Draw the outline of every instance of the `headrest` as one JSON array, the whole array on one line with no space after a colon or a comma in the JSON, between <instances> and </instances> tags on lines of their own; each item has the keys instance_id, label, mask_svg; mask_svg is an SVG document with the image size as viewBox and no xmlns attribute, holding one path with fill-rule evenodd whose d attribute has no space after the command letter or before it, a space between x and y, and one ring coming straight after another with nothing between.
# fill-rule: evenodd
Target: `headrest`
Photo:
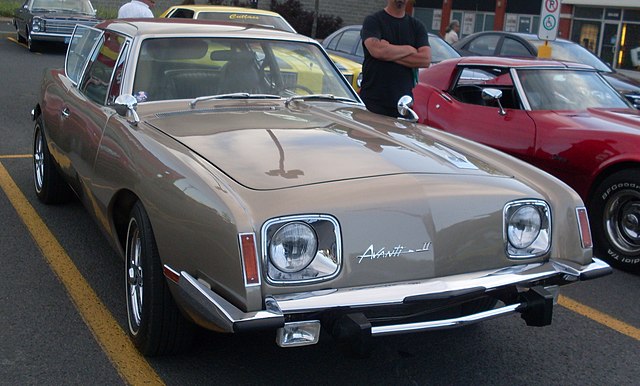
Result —
<instances>
[{"instance_id":1,"label":"headrest","mask_svg":"<svg viewBox=\"0 0 640 386\"><path fill-rule=\"evenodd\" d=\"M201 38L161 38L157 39L148 39L143 43L142 54L154 59L163 60L172 60L199 59L205 56L209 47L207 41Z\"/></svg>"},{"instance_id":2,"label":"headrest","mask_svg":"<svg viewBox=\"0 0 640 386\"><path fill-rule=\"evenodd\" d=\"M247 62L254 61L256 58L255 53L250 51L243 51L223 50L219 50L211 53L210 58L213 61L226 61L224 62L233 61Z\"/></svg>"}]
</instances>

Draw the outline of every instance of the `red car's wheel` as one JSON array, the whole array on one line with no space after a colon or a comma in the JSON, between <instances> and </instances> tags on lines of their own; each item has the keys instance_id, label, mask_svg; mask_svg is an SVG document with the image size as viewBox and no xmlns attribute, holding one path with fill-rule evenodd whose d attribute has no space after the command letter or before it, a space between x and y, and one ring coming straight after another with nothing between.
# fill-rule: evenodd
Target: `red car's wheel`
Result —
<instances>
[{"instance_id":1,"label":"red car's wheel","mask_svg":"<svg viewBox=\"0 0 640 386\"><path fill-rule=\"evenodd\" d=\"M640 271L640 169L631 169L618 172L606 178L596 190L591 200L591 225L594 232L595 247L598 256L606 259L613 265L621 269L629 271Z\"/></svg>"}]
</instances>

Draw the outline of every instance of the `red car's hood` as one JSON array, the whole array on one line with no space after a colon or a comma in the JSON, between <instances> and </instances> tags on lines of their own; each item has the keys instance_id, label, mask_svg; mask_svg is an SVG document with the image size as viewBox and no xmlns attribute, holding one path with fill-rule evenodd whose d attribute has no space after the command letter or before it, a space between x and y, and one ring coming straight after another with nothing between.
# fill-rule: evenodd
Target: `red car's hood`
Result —
<instances>
[{"instance_id":1,"label":"red car's hood","mask_svg":"<svg viewBox=\"0 0 640 386\"><path fill-rule=\"evenodd\" d=\"M621 132L635 134L640 134L640 111L632 109L597 109L593 108L582 111L572 112L560 111L555 113L578 124L580 128L586 129L599 130L611 132Z\"/></svg>"},{"instance_id":2,"label":"red car's hood","mask_svg":"<svg viewBox=\"0 0 640 386\"><path fill-rule=\"evenodd\" d=\"M148 123L184 144L241 184L254 189L267 190L350 179L402 174L451 174L504 176L495 165L488 165L468 154L463 154L450 145L435 140L413 125L381 117L357 107L346 108L324 102L321 109L305 105L298 109L273 104L269 106L227 105L205 110L195 110L151 115L144 118ZM333 106L335 110L326 110L327 106Z\"/></svg>"}]
</instances>

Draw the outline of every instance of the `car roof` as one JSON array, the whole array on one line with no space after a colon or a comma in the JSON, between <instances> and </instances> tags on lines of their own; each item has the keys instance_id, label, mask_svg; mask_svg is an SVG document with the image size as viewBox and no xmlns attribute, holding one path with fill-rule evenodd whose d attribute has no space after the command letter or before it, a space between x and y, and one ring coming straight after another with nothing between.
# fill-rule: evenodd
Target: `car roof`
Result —
<instances>
[{"instance_id":1,"label":"car roof","mask_svg":"<svg viewBox=\"0 0 640 386\"><path fill-rule=\"evenodd\" d=\"M528 41L543 41L536 34L528 33L517 32L501 31L480 31L482 32L477 32L466 36L459 41L462 42L462 41L466 42L473 39L478 36L487 35L513 36L521 38ZM567 42L570 43L574 43L569 40L558 38L554 40L563 43Z\"/></svg>"},{"instance_id":2,"label":"car roof","mask_svg":"<svg viewBox=\"0 0 640 386\"><path fill-rule=\"evenodd\" d=\"M348 26L344 26L330 34L329 36L331 36L344 30L353 29L361 29L362 27L362 25L346 25ZM428 31L428 35L431 37L434 36L440 38L439 36L433 33L429 32Z\"/></svg>"},{"instance_id":3,"label":"car roof","mask_svg":"<svg viewBox=\"0 0 640 386\"><path fill-rule=\"evenodd\" d=\"M276 16L281 17L281 15L275 12L266 10L252 8L238 7L225 6L207 5L175 5L168 8L165 13L171 10L178 8L191 10L195 12L235 12L248 14Z\"/></svg>"},{"instance_id":4,"label":"car roof","mask_svg":"<svg viewBox=\"0 0 640 386\"><path fill-rule=\"evenodd\" d=\"M585 64L570 62L562 62L554 60L540 59L530 59L503 57L481 56L469 56L467 57L455 58L447 61L457 61L456 65L476 65L481 66L486 65L506 67L521 68L559 68L587 70L596 70L592 67Z\"/></svg>"},{"instance_id":5,"label":"car roof","mask_svg":"<svg viewBox=\"0 0 640 386\"><path fill-rule=\"evenodd\" d=\"M164 36L192 36L196 35L200 36L239 37L273 39L292 40L304 42L317 42L309 37L284 31L243 23L222 22L185 19L147 18L140 19L123 19L109 20L98 24L95 28L112 30L132 37L145 36L151 36L155 37Z\"/></svg>"},{"instance_id":6,"label":"car roof","mask_svg":"<svg viewBox=\"0 0 640 386\"><path fill-rule=\"evenodd\" d=\"M454 58L445 60L425 69L421 69L419 73L419 79L421 83L427 83L438 89L445 90L450 86L456 74L455 67L462 66L493 67L500 67L522 69L575 69L591 71L595 72L596 70L587 65L550 60L532 59L525 59L502 57L476 56Z\"/></svg>"}]
</instances>

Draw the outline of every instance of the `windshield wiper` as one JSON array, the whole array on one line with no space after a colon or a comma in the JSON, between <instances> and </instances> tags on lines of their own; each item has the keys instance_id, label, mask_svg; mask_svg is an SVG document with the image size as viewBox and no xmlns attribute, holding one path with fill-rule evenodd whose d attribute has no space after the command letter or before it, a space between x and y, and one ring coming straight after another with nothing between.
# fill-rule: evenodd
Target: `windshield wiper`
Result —
<instances>
[{"instance_id":1,"label":"windshield wiper","mask_svg":"<svg viewBox=\"0 0 640 386\"><path fill-rule=\"evenodd\" d=\"M204 101L220 99L281 99L281 96L277 95L269 94L262 94L240 93L230 93L226 94L222 94L207 96L198 97L190 101L189 105L192 109L195 108L197 103L201 101Z\"/></svg>"},{"instance_id":2,"label":"windshield wiper","mask_svg":"<svg viewBox=\"0 0 640 386\"><path fill-rule=\"evenodd\" d=\"M287 98L285 105L288 106L292 101L297 100L322 100L335 101L339 101L357 104L358 102L352 99L343 97L338 97L331 94L311 94L307 95L297 95Z\"/></svg>"}]
</instances>

